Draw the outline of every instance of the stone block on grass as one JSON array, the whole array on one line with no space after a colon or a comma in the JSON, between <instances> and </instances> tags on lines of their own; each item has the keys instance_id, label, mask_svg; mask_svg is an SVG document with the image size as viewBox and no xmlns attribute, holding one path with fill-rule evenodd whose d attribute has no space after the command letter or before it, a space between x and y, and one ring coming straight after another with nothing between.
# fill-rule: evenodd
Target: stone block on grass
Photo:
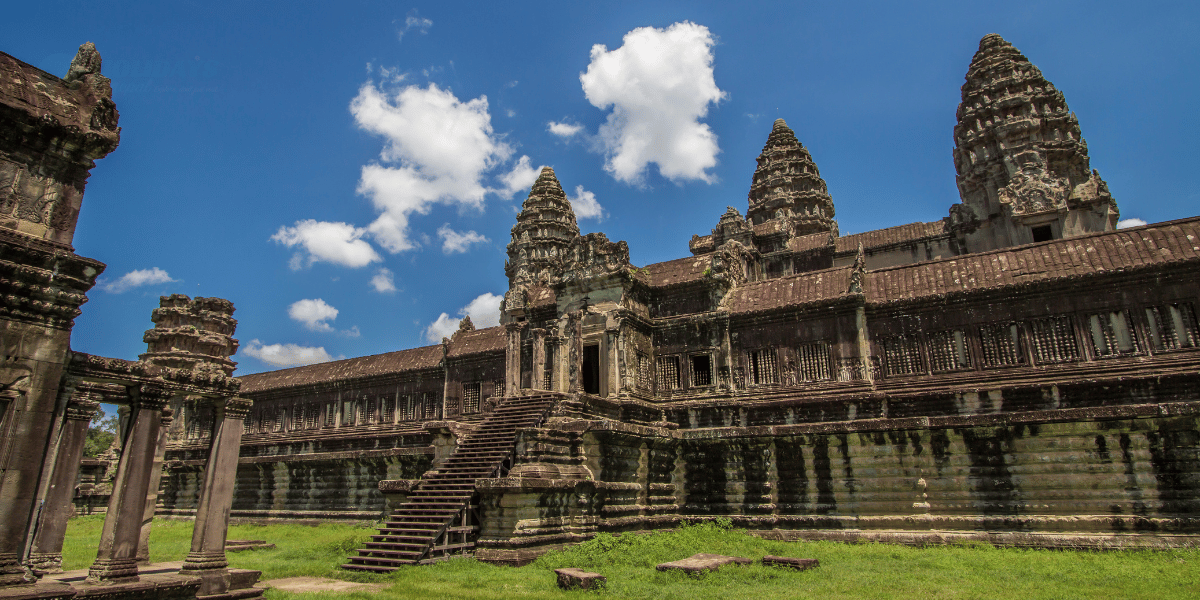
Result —
<instances>
[{"instance_id":1,"label":"stone block on grass","mask_svg":"<svg viewBox=\"0 0 1200 600\"><path fill-rule=\"evenodd\" d=\"M582 588L583 589L594 589L606 586L607 578L597 573L588 572L575 568L555 569L557 577L557 585L562 589Z\"/></svg>"},{"instance_id":2,"label":"stone block on grass","mask_svg":"<svg viewBox=\"0 0 1200 600\"><path fill-rule=\"evenodd\" d=\"M784 567L802 571L817 567L820 562L816 559L808 559L784 557L768 555L762 558L762 565L767 566Z\"/></svg>"},{"instance_id":3,"label":"stone block on grass","mask_svg":"<svg viewBox=\"0 0 1200 600\"><path fill-rule=\"evenodd\" d=\"M715 571L729 564L739 564L743 565L752 563L751 559L713 554L699 553L685 559L659 564L655 567L660 571L679 570L692 574L698 574L708 571Z\"/></svg>"}]
</instances>

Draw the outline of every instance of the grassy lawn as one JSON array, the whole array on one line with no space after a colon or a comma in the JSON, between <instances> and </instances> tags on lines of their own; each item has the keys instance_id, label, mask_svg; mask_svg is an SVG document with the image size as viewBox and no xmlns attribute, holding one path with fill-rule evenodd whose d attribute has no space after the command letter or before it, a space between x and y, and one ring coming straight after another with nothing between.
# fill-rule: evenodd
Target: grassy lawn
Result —
<instances>
[{"instance_id":1,"label":"grassy lawn","mask_svg":"<svg viewBox=\"0 0 1200 600\"><path fill-rule=\"evenodd\" d=\"M1030 599L1039 598L1196 598L1200 585L1200 550L1105 552L1076 552L965 546L914 548L877 544L852 545L826 542L781 542L762 540L735 529L724 529L712 524L684 527L672 532L619 536L604 535L563 552L549 553L531 565L519 568L497 567L461 558L429 566L403 568L387 576L346 572L337 568L374 530L333 524L314 527L301 525L231 526L230 539L263 539L276 544L277 549L229 553L230 566L263 570L263 580L304 575L385 584L383 593L293 594L271 589L266 598L296 600L390 598L560 598L601 596L614 598L677 599L851 598L856 599L933 598L943 599L996 598ZM701 577L656 572L654 564L687 557L699 551L758 559L767 554L820 559L821 567L803 573L754 565L727 568ZM103 518L83 517L72 520L64 549L64 568L86 568L93 560ZM152 533L151 556L154 561L181 560L190 546L191 522L157 520ZM575 567L604 574L610 582L602 592L566 592L556 589L553 568Z\"/></svg>"}]
</instances>

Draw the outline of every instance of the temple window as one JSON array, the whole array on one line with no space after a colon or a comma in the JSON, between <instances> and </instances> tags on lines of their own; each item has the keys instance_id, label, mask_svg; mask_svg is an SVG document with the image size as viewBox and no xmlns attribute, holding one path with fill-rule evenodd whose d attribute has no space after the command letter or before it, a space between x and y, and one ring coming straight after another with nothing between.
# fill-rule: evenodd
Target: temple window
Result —
<instances>
[{"instance_id":1,"label":"temple window","mask_svg":"<svg viewBox=\"0 0 1200 600\"><path fill-rule=\"evenodd\" d=\"M914 336L897 336L884 341L885 374L889 376L906 375L925 373L918 338Z\"/></svg>"},{"instance_id":2,"label":"temple window","mask_svg":"<svg viewBox=\"0 0 1200 600\"><path fill-rule=\"evenodd\" d=\"M389 397L385 397L382 401L380 420L381 422L390 424L394 421L395 407L395 402L393 398Z\"/></svg>"},{"instance_id":3,"label":"temple window","mask_svg":"<svg viewBox=\"0 0 1200 600\"><path fill-rule=\"evenodd\" d=\"M990 367L1009 366L1024 364L1024 357L1021 351L1019 326L1014 323L984 325L980 330L980 339L984 366Z\"/></svg>"},{"instance_id":4,"label":"temple window","mask_svg":"<svg viewBox=\"0 0 1200 600\"><path fill-rule=\"evenodd\" d=\"M462 405L464 414L474 414L480 412L481 386L480 382L472 382L463 384L463 401Z\"/></svg>"},{"instance_id":5,"label":"temple window","mask_svg":"<svg viewBox=\"0 0 1200 600\"><path fill-rule=\"evenodd\" d=\"M658 366L657 372L658 386L658 390L675 390L681 387L679 368L679 360L677 356L671 356L667 357L659 357L657 362Z\"/></svg>"},{"instance_id":6,"label":"temple window","mask_svg":"<svg viewBox=\"0 0 1200 600\"><path fill-rule=\"evenodd\" d=\"M1200 329L1197 325L1197 320L1194 308L1191 303L1176 303L1167 305L1147 308L1146 313L1152 348L1156 350L1172 350L1200 346Z\"/></svg>"},{"instance_id":7,"label":"temple window","mask_svg":"<svg viewBox=\"0 0 1200 600\"><path fill-rule=\"evenodd\" d=\"M1079 359L1079 352L1070 317L1065 315L1036 320L1031 322L1031 329L1033 341L1033 349L1035 361L1040 364L1071 362Z\"/></svg>"},{"instance_id":8,"label":"temple window","mask_svg":"<svg viewBox=\"0 0 1200 600\"><path fill-rule=\"evenodd\" d=\"M748 367L747 380L748 385L773 384L778 382L778 371L777 358L774 349L766 348L747 352L747 358Z\"/></svg>"},{"instance_id":9,"label":"temple window","mask_svg":"<svg viewBox=\"0 0 1200 600\"><path fill-rule=\"evenodd\" d=\"M649 358L645 353L637 352L637 387L641 389L650 390L653 388L653 372Z\"/></svg>"},{"instance_id":10,"label":"temple window","mask_svg":"<svg viewBox=\"0 0 1200 600\"><path fill-rule=\"evenodd\" d=\"M1036 243L1041 242L1050 241L1054 239L1052 227L1049 223L1045 225L1037 226L1031 228L1032 241Z\"/></svg>"},{"instance_id":11,"label":"temple window","mask_svg":"<svg viewBox=\"0 0 1200 600\"><path fill-rule=\"evenodd\" d=\"M552 377L554 361L554 343L547 341L545 347L545 362L543 368L543 374L542 389L548 390L552 390Z\"/></svg>"},{"instance_id":12,"label":"temple window","mask_svg":"<svg viewBox=\"0 0 1200 600\"><path fill-rule=\"evenodd\" d=\"M935 333L929 336L931 370L935 372L942 372L966 369L970 367L969 355L967 350L965 334L960 330L949 330Z\"/></svg>"},{"instance_id":13,"label":"temple window","mask_svg":"<svg viewBox=\"0 0 1200 600\"><path fill-rule=\"evenodd\" d=\"M818 381L831 379L830 358L830 345L826 340L800 345L797 350L797 377L799 381Z\"/></svg>"},{"instance_id":14,"label":"temple window","mask_svg":"<svg viewBox=\"0 0 1200 600\"><path fill-rule=\"evenodd\" d=\"M709 354L705 353L690 356L690 380L691 386L696 387L708 386L712 385L712 360Z\"/></svg>"},{"instance_id":15,"label":"temple window","mask_svg":"<svg viewBox=\"0 0 1200 600\"><path fill-rule=\"evenodd\" d=\"M1123 311L1088 315L1087 320L1088 332L1096 356L1110 356L1124 354L1130 354L1136 351L1136 336L1129 326Z\"/></svg>"}]
</instances>

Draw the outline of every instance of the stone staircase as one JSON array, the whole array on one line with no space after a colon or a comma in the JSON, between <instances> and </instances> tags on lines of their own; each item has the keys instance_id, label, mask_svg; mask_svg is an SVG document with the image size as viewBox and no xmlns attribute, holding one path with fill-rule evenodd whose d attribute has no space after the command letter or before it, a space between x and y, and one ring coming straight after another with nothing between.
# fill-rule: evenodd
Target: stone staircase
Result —
<instances>
[{"instance_id":1,"label":"stone staircase","mask_svg":"<svg viewBox=\"0 0 1200 600\"><path fill-rule=\"evenodd\" d=\"M466 436L442 465L425 473L417 486L402 505L394 511L372 539L341 567L350 570L377 572L390 572L402 565L425 563L472 550L479 527L474 517L475 505L475 480L502 476L512 464L517 430L538 426L562 395L551 393L541 393L503 399L474 432Z\"/></svg>"}]
</instances>

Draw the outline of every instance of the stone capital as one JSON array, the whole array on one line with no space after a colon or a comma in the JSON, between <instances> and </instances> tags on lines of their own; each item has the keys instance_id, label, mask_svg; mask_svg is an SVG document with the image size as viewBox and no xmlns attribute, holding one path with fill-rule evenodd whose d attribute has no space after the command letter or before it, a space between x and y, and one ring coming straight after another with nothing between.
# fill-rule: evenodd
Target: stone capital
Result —
<instances>
[{"instance_id":1,"label":"stone capital","mask_svg":"<svg viewBox=\"0 0 1200 600\"><path fill-rule=\"evenodd\" d=\"M70 420L91 421L97 414L99 407L99 402L92 400L89 393L77 393L71 397L66 409L66 418Z\"/></svg>"},{"instance_id":2,"label":"stone capital","mask_svg":"<svg viewBox=\"0 0 1200 600\"><path fill-rule=\"evenodd\" d=\"M520 322L512 322L505 324L506 331L510 334L514 333L518 333L523 330L528 326L527 322L522 321Z\"/></svg>"},{"instance_id":3,"label":"stone capital","mask_svg":"<svg viewBox=\"0 0 1200 600\"><path fill-rule=\"evenodd\" d=\"M249 398L231 396L213 400L213 406L218 407L223 406L225 419L231 419L240 421L245 419L253 405L253 401Z\"/></svg>"},{"instance_id":4,"label":"stone capital","mask_svg":"<svg viewBox=\"0 0 1200 600\"><path fill-rule=\"evenodd\" d=\"M134 404L140 409L162 410L174 395L171 390L164 386L158 385L151 383L146 383L130 388L134 397Z\"/></svg>"}]
</instances>

